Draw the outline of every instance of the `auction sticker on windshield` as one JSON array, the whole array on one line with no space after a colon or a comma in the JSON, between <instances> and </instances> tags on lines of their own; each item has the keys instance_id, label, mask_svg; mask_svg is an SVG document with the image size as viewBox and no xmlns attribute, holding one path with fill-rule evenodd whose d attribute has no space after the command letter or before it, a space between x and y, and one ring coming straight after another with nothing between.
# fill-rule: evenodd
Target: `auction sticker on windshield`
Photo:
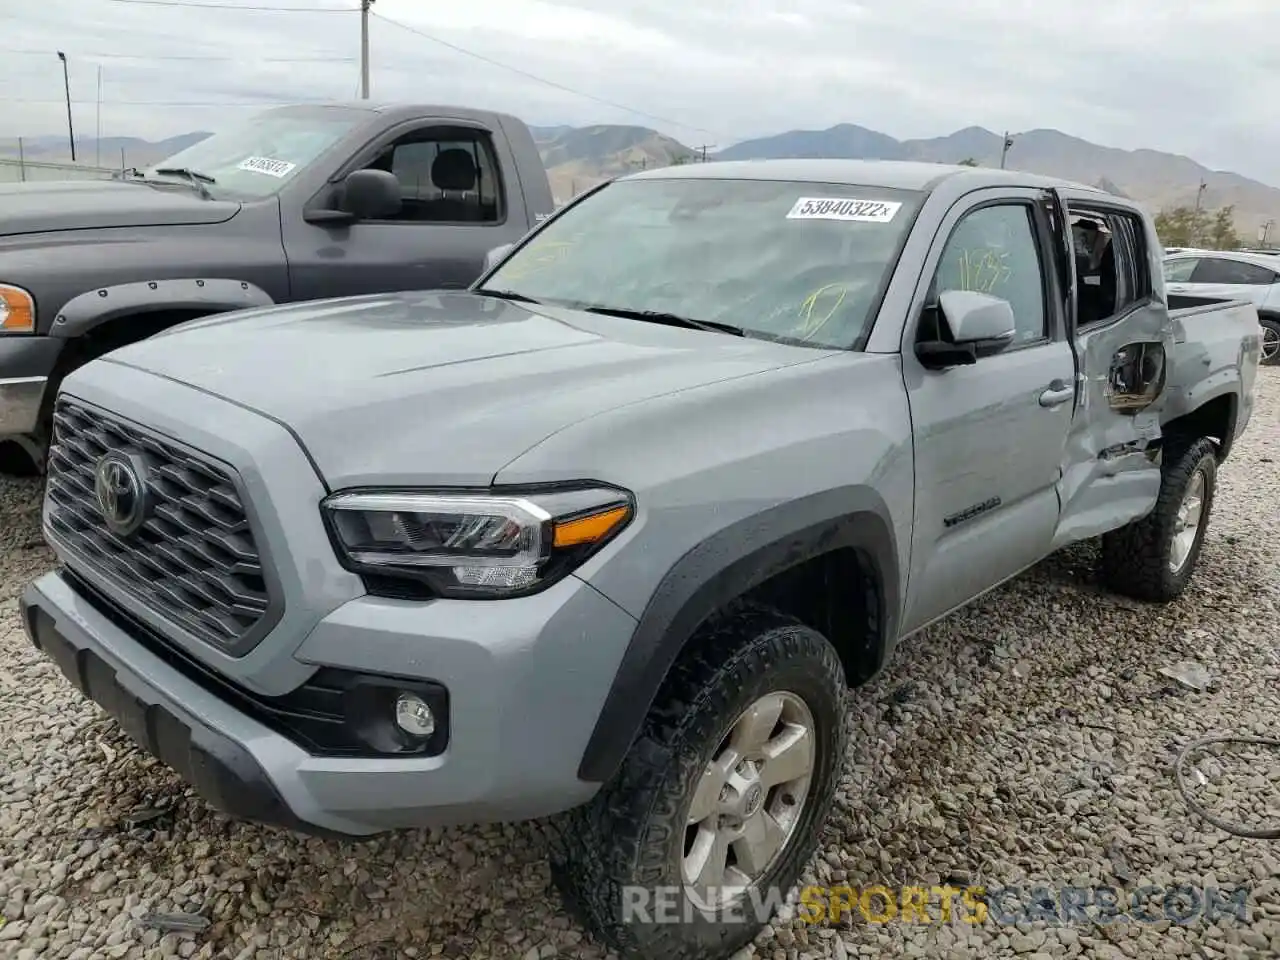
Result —
<instances>
[{"instance_id":1,"label":"auction sticker on windshield","mask_svg":"<svg viewBox=\"0 0 1280 960\"><path fill-rule=\"evenodd\" d=\"M901 203L888 201L874 201L845 198L824 198L800 197L787 215L787 219L816 219L876 223L886 223L891 221L901 207Z\"/></svg>"},{"instance_id":2,"label":"auction sticker on windshield","mask_svg":"<svg viewBox=\"0 0 1280 960\"><path fill-rule=\"evenodd\" d=\"M238 169L259 173L278 178L283 178L296 168L296 164L284 161L261 157L248 157L238 165Z\"/></svg>"}]
</instances>

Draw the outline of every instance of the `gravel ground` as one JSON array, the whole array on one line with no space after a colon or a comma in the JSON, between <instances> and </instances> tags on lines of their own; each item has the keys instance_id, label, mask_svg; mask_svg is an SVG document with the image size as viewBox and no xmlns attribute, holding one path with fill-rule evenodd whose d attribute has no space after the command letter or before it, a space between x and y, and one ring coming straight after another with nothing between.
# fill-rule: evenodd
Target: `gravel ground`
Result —
<instances>
[{"instance_id":1,"label":"gravel ground","mask_svg":"<svg viewBox=\"0 0 1280 960\"><path fill-rule=\"evenodd\" d=\"M1197 580L1186 598L1166 608L1146 607L1101 594L1092 581L1092 547L1073 548L904 645L884 675L854 697L854 756L809 880L824 884L1046 884L1232 888L1249 884L1249 922L1073 924L869 923L858 914L832 927L779 918L744 955L786 960L808 957L1259 957L1280 955L1280 849L1273 842L1238 840L1189 816L1172 780L1171 763L1180 745L1213 731L1275 735L1280 696L1275 559L1280 522L1280 370L1266 370L1251 432L1224 470ZM351 844L304 839L224 819L138 750L25 642L13 599L23 583L52 562L39 537L36 487L0 479L0 915L0 958L300 957L605 957L558 907L531 826L417 832ZM1237 819L1280 821L1280 761L1274 754L1202 760L1192 777L1207 802ZM198 910L214 922L199 935L164 935L140 921L146 913ZM1215 679L1206 691L1183 688L1157 671L1184 659L1201 662Z\"/></svg>"}]
</instances>

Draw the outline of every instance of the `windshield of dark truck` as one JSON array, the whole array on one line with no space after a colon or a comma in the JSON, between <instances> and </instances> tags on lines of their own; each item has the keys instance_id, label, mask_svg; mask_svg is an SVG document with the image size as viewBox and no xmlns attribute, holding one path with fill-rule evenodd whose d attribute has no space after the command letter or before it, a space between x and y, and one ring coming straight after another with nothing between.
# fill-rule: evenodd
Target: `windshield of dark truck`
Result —
<instances>
[{"instance_id":1,"label":"windshield of dark truck","mask_svg":"<svg viewBox=\"0 0 1280 960\"><path fill-rule=\"evenodd\" d=\"M144 176L162 179L176 176L165 171L185 171L205 184L209 194L218 199L254 200L271 196L328 148L334 145L354 127L359 119L349 115L284 115L268 111L238 125L213 134L145 170Z\"/></svg>"},{"instance_id":2,"label":"windshield of dark truck","mask_svg":"<svg viewBox=\"0 0 1280 960\"><path fill-rule=\"evenodd\" d=\"M829 348L850 348L859 343L870 326L873 312L921 198L918 193L867 186L805 182L693 178L682 179L638 179L613 182L564 212L507 259L484 283L485 291L502 291L539 302L640 313L669 314L704 323L730 325L752 335Z\"/></svg>"}]
</instances>

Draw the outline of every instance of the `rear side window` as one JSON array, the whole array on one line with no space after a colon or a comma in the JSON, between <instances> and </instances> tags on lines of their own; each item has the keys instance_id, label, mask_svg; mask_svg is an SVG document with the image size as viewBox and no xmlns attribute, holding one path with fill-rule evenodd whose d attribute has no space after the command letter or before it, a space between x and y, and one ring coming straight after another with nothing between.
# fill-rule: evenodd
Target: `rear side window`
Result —
<instances>
[{"instance_id":1,"label":"rear side window","mask_svg":"<svg viewBox=\"0 0 1280 960\"><path fill-rule=\"evenodd\" d=\"M1257 265L1220 257L1205 257L1200 260L1191 275L1191 283L1202 283L1248 285L1269 285L1276 282L1276 272Z\"/></svg>"},{"instance_id":2,"label":"rear side window","mask_svg":"<svg viewBox=\"0 0 1280 960\"><path fill-rule=\"evenodd\" d=\"M1192 273L1199 262L1198 258L1185 258L1175 260L1165 261L1163 269L1164 281L1180 283L1189 281Z\"/></svg>"},{"instance_id":3,"label":"rear side window","mask_svg":"<svg viewBox=\"0 0 1280 960\"><path fill-rule=\"evenodd\" d=\"M1122 314L1150 297L1153 289L1147 240L1143 222L1137 215L1103 208L1090 209L1074 206L1070 209L1075 253L1078 297L1078 327L1085 328Z\"/></svg>"}]
</instances>

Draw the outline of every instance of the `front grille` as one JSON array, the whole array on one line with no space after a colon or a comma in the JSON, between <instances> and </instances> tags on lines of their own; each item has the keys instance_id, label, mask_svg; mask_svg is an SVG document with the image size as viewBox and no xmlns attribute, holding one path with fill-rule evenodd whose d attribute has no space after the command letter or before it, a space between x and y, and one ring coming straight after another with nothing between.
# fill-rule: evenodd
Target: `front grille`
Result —
<instances>
[{"instance_id":1,"label":"front grille","mask_svg":"<svg viewBox=\"0 0 1280 960\"><path fill-rule=\"evenodd\" d=\"M88 405L62 398L55 407L53 441L49 456L46 521L69 566L81 566L130 596L148 611L229 654L241 655L261 639L272 603L255 538L232 471L209 458ZM142 527L122 537L107 527L95 489L95 472L99 458L111 451L132 454L142 466L149 510Z\"/></svg>"}]
</instances>

